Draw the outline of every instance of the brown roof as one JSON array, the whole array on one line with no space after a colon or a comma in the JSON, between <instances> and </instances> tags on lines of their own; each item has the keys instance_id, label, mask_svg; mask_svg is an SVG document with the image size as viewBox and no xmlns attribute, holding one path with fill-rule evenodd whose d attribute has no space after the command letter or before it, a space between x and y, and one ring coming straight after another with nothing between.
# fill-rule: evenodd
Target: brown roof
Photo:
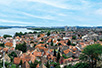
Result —
<instances>
[{"instance_id":1,"label":"brown roof","mask_svg":"<svg viewBox=\"0 0 102 68\"><path fill-rule=\"evenodd\" d=\"M43 53L39 52L36 51L32 54L35 56L39 56L39 58L42 54Z\"/></svg>"},{"instance_id":2,"label":"brown roof","mask_svg":"<svg viewBox=\"0 0 102 68\"><path fill-rule=\"evenodd\" d=\"M14 60L14 64L19 64L21 59L19 57L15 57Z\"/></svg>"},{"instance_id":3,"label":"brown roof","mask_svg":"<svg viewBox=\"0 0 102 68\"><path fill-rule=\"evenodd\" d=\"M70 50L68 49L66 50L62 51L66 54L70 52Z\"/></svg>"},{"instance_id":4,"label":"brown roof","mask_svg":"<svg viewBox=\"0 0 102 68\"><path fill-rule=\"evenodd\" d=\"M6 42L5 45L5 46L12 47L13 45L14 44L10 42Z\"/></svg>"}]
</instances>

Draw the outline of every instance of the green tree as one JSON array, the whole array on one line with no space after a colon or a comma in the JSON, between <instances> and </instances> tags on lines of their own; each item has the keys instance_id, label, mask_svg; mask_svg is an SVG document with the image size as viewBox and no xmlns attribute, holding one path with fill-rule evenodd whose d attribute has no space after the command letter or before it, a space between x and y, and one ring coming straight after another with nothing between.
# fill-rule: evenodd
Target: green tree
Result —
<instances>
[{"instance_id":1,"label":"green tree","mask_svg":"<svg viewBox=\"0 0 102 68\"><path fill-rule=\"evenodd\" d=\"M13 36L10 35L3 35L4 38L11 37Z\"/></svg>"},{"instance_id":2,"label":"green tree","mask_svg":"<svg viewBox=\"0 0 102 68\"><path fill-rule=\"evenodd\" d=\"M51 40L51 46L55 45L53 44L53 40Z\"/></svg>"},{"instance_id":3,"label":"green tree","mask_svg":"<svg viewBox=\"0 0 102 68\"><path fill-rule=\"evenodd\" d=\"M49 68L50 68L50 66L49 62L47 62L46 67Z\"/></svg>"},{"instance_id":4,"label":"green tree","mask_svg":"<svg viewBox=\"0 0 102 68\"><path fill-rule=\"evenodd\" d=\"M25 42L21 44L17 44L16 49L23 51L21 52L26 52L27 51L27 47Z\"/></svg>"},{"instance_id":5,"label":"green tree","mask_svg":"<svg viewBox=\"0 0 102 68\"><path fill-rule=\"evenodd\" d=\"M39 64L39 63L36 59L34 63L30 62L32 63L28 63L30 64L30 68L36 68L37 64Z\"/></svg>"},{"instance_id":6,"label":"green tree","mask_svg":"<svg viewBox=\"0 0 102 68\"><path fill-rule=\"evenodd\" d=\"M97 66L97 61L101 58L99 57L102 53L102 45L98 44L92 44L94 45L90 45L86 47L85 48L82 52L81 57L80 55L80 60L82 60L90 63L91 64L91 68L93 68Z\"/></svg>"},{"instance_id":7,"label":"green tree","mask_svg":"<svg viewBox=\"0 0 102 68\"><path fill-rule=\"evenodd\" d=\"M47 47L47 45L45 44L46 49Z\"/></svg>"},{"instance_id":8,"label":"green tree","mask_svg":"<svg viewBox=\"0 0 102 68\"><path fill-rule=\"evenodd\" d=\"M4 47L4 43L0 43L0 46L3 47Z\"/></svg>"},{"instance_id":9,"label":"green tree","mask_svg":"<svg viewBox=\"0 0 102 68\"><path fill-rule=\"evenodd\" d=\"M78 63L74 65L73 68L90 68L88 63Z\"/></svg>"},{"instance_id":10,"label":"green tree","mask_svg":"<svg viewBox=\"0 0 102 68\"><path fill-rule=\"evenodd\" d=\"M47 36L49 36L50 35L50 31L48 31Z\"/></svg>"},{"instance_id":11,"label":"green tree","mask_svg":"<svg viewBox=\"0 0 102 68\"><path fill-rule=\"evenodd\" d=\"M22 65L22 61L21 59L19 65Z\"/></svg>"},{"instance_id":12,"label":"green tree","mask_svg":"<svg viewBox=\"0 0 102 68\"><path fill-rule=\"evenodd\" d=\"M71 45L71 41L69 40L68 39L67 45Z\"/></svg>"},{"instance_id":13,"label":"green tree","mask_svg":"<svg viewBox=\"0 0 102 68\"><path fill-rule=\"evenodd\" d=\"M12 63L11 68L16 68L16 66L17 65L13 64Z\"/></svg>"},{"instance_id":14,"label":"green tree","mask_svg":"<svg viewBox=\"0 0 102 68\"><path fill-rule=\"evenodd\" d=\"M54 48L54 56L56 56L56 50Z\"/></svg>"},{"instance_id":15,"label":"green tree","mask_svg":"<svg viewBox=\"0 0 102 68\"><path fill-rule=\"evenodd\" d=\"M75 40L76 38L76 36L72 36L72 39Z\"/></svg>"},{"instance_id":16,"label":"green tree","mask_svg":"<svg viewBox=\"0 0 102 68\"><path fill-rule=\"evenodd\" d=\"M59 62L60 56L60 52L58 52L57 58L57 62Z\"/></svg>"}]
</instances>

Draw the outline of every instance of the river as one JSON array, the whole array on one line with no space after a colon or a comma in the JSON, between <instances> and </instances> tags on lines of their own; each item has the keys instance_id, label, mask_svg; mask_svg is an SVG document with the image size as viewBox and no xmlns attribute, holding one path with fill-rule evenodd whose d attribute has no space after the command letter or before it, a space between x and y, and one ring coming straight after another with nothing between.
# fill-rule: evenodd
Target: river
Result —
<instances>
[{"instance_id":1,"label":"river","mask_svg":"<svg viewBox=\"0 0 102 68\"><path fill-rule=\"evenodd\" d=\"M7 29L0 29L0 36L2 36L6 34L14 36L15 33L18 32L23 32L21 33L28 32L33 32L37 30L29 30L25 28L9 28Z\"/></svg>"}]
</instances>

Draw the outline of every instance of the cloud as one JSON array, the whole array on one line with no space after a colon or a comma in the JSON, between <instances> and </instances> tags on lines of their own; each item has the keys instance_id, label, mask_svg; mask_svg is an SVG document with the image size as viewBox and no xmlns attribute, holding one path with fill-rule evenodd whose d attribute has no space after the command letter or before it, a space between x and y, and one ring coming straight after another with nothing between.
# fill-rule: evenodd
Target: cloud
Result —
<instances>
[{"instance_id":1,"label":"cloud","mask_svg":"<svg viewBox=\"0 0 102 68\"><path fill-rule=\"evenodd\" d=\"M0 19L0 22L8 23L12 23L21 24L27 24L25 25L29 24L33 24L35 23L28 22L18 21L10 20Z\"/></svg>"},{"instance_id":2,"label":"cloud","mask_svg":"<svg viewBox=\"0 0 102 68\"><path fill-rule=\"evenodd\" d=\"M95 11L96 14L101 15L102 15L102 9L99 9Z\"/></svg>"},{"instance_id":3,"label":"cloud","mask_svg":"<svg viewBox=\"0 0 102 68\"><path fill-rule=\"evenodd\" d=\"M31 14L24 12L20 12L20 13L25 15L28 16L32 17L37 18L43 19L54 20L54 17L48 16L38 16Z\"/></svg>"},{"instance_id":4,"label":"cloud","mask_svg":"<svg viewBox=\"0 0 102 68\"><path fill-rule=\"evenodd\" d=\"M62 4L59 2L60 0L59 1L47 0L27 0L30 2L36 2L45 4L55 7L65 9L70 9L66 6L68 5Z\"/></svg>"}]
</instances>

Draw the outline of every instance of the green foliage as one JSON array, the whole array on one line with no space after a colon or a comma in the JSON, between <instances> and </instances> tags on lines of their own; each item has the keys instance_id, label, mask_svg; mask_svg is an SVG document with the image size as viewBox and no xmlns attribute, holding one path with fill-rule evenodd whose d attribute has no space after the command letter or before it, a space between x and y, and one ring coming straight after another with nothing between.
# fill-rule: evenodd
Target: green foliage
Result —
<instances>
[{"instance_id":1,"label":"green foliage","mask_svg":"<svg viewBox=\"0 0 102 68\"><path fill-rule=\"evenodd\" d=\"M62 43L58 43L58 46L62 45L60 44Z\"/></svg>"},{"instance_id":2,"label":"green foliage","mask_svg":"<svg viewBox=\"0 0 102 68\"><path fill-rule=\"evenodd\" d=\"M46 49L47 47L47 45L45 44Z\"/></svg>"},{"instance_id":3,"label":"green foliage","mask_svg":"<svg viewBox=\"0 0 102 68\"><path fill-rule=\"evenodd\" d=\"M102 39L99 40L102 41Z\"/></svg>"},{"instance_id":4,"label":"green foliage","mask_svg":"<svg viewBox=\"0 0 102 68\"><path fill-rule=\"evenodd\" d=\"M98 40L94 39L94 43L95 42Z\"/></svg>"},{"instance_id":5,"label":"green foliage","mask_svg":"<svg viewBox=\"0 0 102 68\"><path fill-rule=\"evenodd\" d=\"M64 31L64 29L62 28L46 28L48 27L44 28L43 27L41 28L28 28L26 29L37 30L45 30L46 31L51 30L55 30L60 31L58 30Z\"/></svg>"},{"instance_id":6,"label":"green foliage","mask_svg":"<svg viewBox=\"0 0 102 68\"><path fill-rule=\"evenodd\" d=\"M51 40L51 46L55 45L53 44L53 40Z\"/></svg>"},{"instance_id":7,"label":"green foliage","mask_svg":"<svg viewBox=\"0 0 102 68\"><path fill-rule=\"evenodd\" d=\"M22 65L22 61L21 59L19 65Z\"/></svg>"},{"instance_id":8,"label":"green foliage","mask_svg":"<svg viewBox=\"0 0 102 68\"><path fill-rule=\"evenodd\" d=\"M32 43L34 43L34 41L29 42Z\"/></svg>"},{"instance_id":9,"label":"green foliage","mask_svg":"<svg viewBox=\"0 0 102 68\"><path fill-rule=\"evenodd\" d=\"M13 64L12 63L11 68L16 68L16 66L17 65Z\"/></svg>"},{"instance_id":10,"label":"green foliage","mask_svg":"<svg viewBox=\"0 0 102 68\"><path fill-rule=\"evenodd\" d=\"M37 34L37 32L35 31L32 33Z\"/></svg>"},{"instance_id":11,"label":"green foliage","mask_svg":"<svg viewBox=\"0 0 102 68\"><path fill-rule=\"evenodd\" d=\"M17 56L18 55L14 52L11 52L8 56L10 57L11 61L12 63L15 56L16 58Z\"/></svg>"},{"instance_id":12,"label":"green foliage","mask_svg":"<svg viewBox=\"0 0 102 68\"><path fill-rule=\"evenodd\" d=\"M71 41L69 40L68 39L67 45L71 45Z\"/></svg>"},{"instance_id":13,"label":"green foliage","mask_svg":"<svg viewBox=\"0 0 102 68\"><path fill-rule=\"evenodd\" d=\"M75 68L70 64L65 66L63 67L65 68Z\"/></svg>"},{"instance_id":14,"label":"green foliage","mask_svg":"<svg viewBox=\"0 0 102 68\"><path fill-rule=\"evenodd\" d=\"M25 35L21 32L19 33L17 32L16 31L15 36L17 36L22 37L20 36Z\"/></svg>"},{"instance_id":15,"label":"green foliage","mask_svg":"<svg viewBox=\"0 0 102 68\"><path fill-rule=\"evenodd\" d=\"M57 39L57 41L60 41L62 39Z\"/></svg>"},{"instance_id":16,"label":"green foliage","mask_svg":"<svg viewBox=\"0 0 102 68\"><path fill-rule=\"evenodd\" d=\"M17 57L17 54L15 52L11 52L11 54L9 54L9 57L14 56L12 57Z\"/></svg>"},{"instance_id":17,"label":"green foliage","mask_svg":"<svg viewBox=\"0 0 102 68\"><path fill-rule=\"evenodd\" d=\"M71 43L73 44L70 45L75 46L76 44Z\"/></svg>"},{"instance_id":18,"label":"green foliage","mask_svg":"<svg viewBox=\"0 0 102 68\"><path fill-rule=\"evenodd\" d=\"M62 54L63 58L66 59L69 57L65 56L65 54Z\"/></svg>"},{"instance_id":19,"label":"green foliage","mask_svg":"<svg viewBox=\"0 0 102 68\"><path fill-rule=\"evenodd\" d=\"M76 36L72 36L72 39L75 40L76 38Z\"/></svg>"},{"instance_id":20,"label":"green foliage","mask_svg":"<svg viewBox=\"0 0 102 68\"><path fill-rule=\"evenodd\" d=\"M94 45L90 45L86 47L85 48L80 56L80 60L82 60L90 63L92 68L96 66L97 61L99 61L99 57L100 58L99 56L102 54L102 46L99 44L92 44ZM89 61L89 59L90 59L90 60Z\"/></svg>"},{"instance_id":21,"label":"green foliage","mask_svg":"<svg viewBox=\"0 0 102 68\"><path fill-rule=\"evenodd\" d=\"M56 56L56 50L54 48L54 56Z\"/></svg>"},{"instance_id":22,"label":"green foliage","mask_svg":"<svg viewBox=\"0 0 102 68\"><path fill-rule=\"evenodd\" d=\"M54 63L54 67L56 68L60 68L60 64L58 63Z\"/></svg>"},{"instance_id":23,"label":"green foliage","mask_svg":"<svg viewBox=\"0 0 102 68\"><path fill-rule=\"evenodd\" d=\"M65 68L90 68L88 63L78 63L74 65L69 64L71 65L67 65L63 67Z\"/></svg>"},{"instance_id":24,"label":"green foliage","mask_svg":"<svg viewBox=\"0 0 102 68\"><path fill-rule=\"evenodd\" d=\"M47 36L49 36L50 35L50 31L48 31Z\"/></svg>"},{"instance_id":25,"label":"green foliage","mask_svg":"<svg viewBox=\"0 0 102 68\"><path fill-rule=\"evenodd\" d=\"M36 44L35 43L33 47L35 48Z\"/></svg>"},{"instance_id":26,"label":"green foliage","mask_svg":"<svg viewBox=\"0 0 102 68\"><path fill-rule=\"evenodd\" d=\"M57 62L59 62L59 60L61 56L60 57L60 52L58 52L57 58Z\"/></svg>"},{"instance_id":27,"label":"green foliage","mask_svg":"<svg viewBox=\"0 0 102 68\"><path fill-rule=\"evenodd\" d=\"M77 64L72 67L75 68L90 68L89 65L90 64L84 63L77 63Z\"/></svg>"},{"instance_id":28,"label":"green foliage","mask_svg":"<svg viewBox=\"0 0 102 68\"><path fill-rule=\"evenodd\" d=\"M0 46L3 47L4 47L4 43L0 43Z\"/></svg>"},{"instance_id":29,"label":"green foliage","mask_svg":"<svg viewBox=\"0 0 102 68\"><path fill-rule=\"evenodd\" d=\"M40 34L37 36L40 37Z\"/></svg>"},{"instance_id":30,"label":"green foliage","mask_svg":"<svg viewBox=\"0 0 102 68\"><path fill-rule=\"evenodd\" d=\"M17 44L16 47L16 49L23 51L21 52L26 52L27 51L27 47L25 42L21 44Z\"/></svg>"},{"instance_id":31,"label":"green foliage","mask_svg":"<svg viewBox=\"0 0 102 68\"><path fill-rule=\"evenodd\" d=\"M29 32L29 34L33 34L33 32Z\"/></svg>"},{"instance_id":32,"label":"green foliage","mask_svg":"<svg viewBox=\"0 0 102 68\"><path fill-rule=\"evenodd\" d=\"M3 35L4 38L11 37L13 36L10 35Z\"/></svg>"},{"instance_id":33,"label":"green foliage","mask_svg":"<svg viewBox=\"0 0 102 68\"><path fill-rule=\"evenodd\" d=\"M49 68L50 68L50 66L49 62L47 62L46 67Z\"/></svg>"},{"instance_id":34,"label":"green foliage","mask_svg":"<svg viewBox=\"0 0 102 68\"><path fill-rule=\"evenodd\" d=\"M36 68L37 64L39 64L39 63L36 59L34 63L30 62L32 63L28 63L30 64L30 68Z\"/></svg>"}]
</instances>

